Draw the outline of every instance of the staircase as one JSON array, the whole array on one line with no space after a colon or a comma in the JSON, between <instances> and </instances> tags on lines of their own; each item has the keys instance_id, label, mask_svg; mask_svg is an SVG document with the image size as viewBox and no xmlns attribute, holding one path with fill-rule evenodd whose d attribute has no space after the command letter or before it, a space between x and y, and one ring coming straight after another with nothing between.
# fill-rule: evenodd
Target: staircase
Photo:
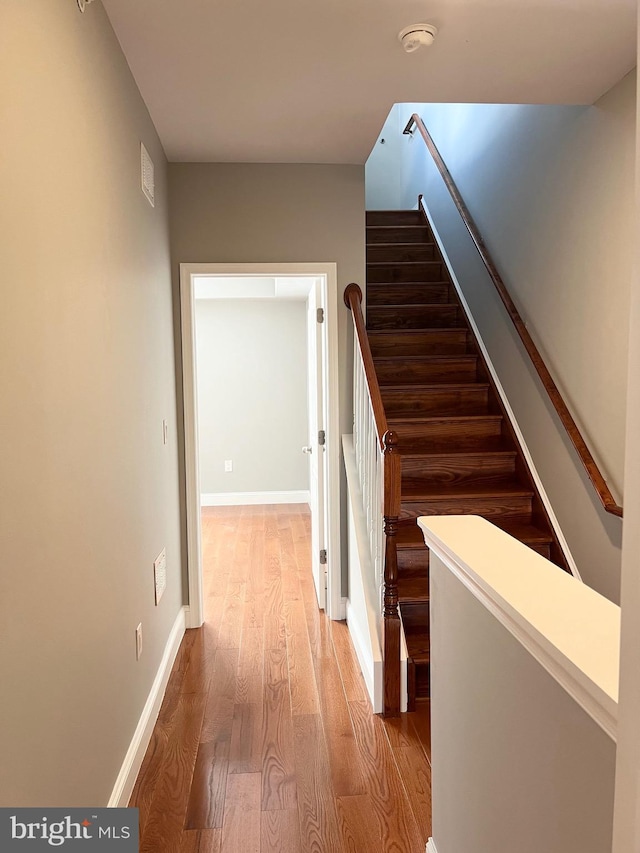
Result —
<instances>
[{"instance_id":1,"label":"staircase","mask_svg":"<svg viewBox=\"0 0 640 853\"><path fill-rule=\"evenodd\" d=\"M415 520L420 515L475 514L483 516L564 569L568 567L501 402L424 214L420 211L372 211L367 213L367 267L366 312L367 330L389 427L397 433L402 461L401 514L398 535L399 604L409 655L408 681L410 710L418 699L429 696L429 555Z\"/></svg>"}]
</instances>

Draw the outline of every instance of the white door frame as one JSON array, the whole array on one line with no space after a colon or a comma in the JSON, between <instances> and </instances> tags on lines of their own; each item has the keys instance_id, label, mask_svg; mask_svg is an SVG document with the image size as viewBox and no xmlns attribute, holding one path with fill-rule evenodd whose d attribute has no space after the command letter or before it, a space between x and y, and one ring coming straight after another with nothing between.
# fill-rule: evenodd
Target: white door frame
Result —
<instances>
[{"instance_id":1,"label":"white door frame","mask_svg":"<svg viewBox=\"0 0 640 853\"><path fill-rule=\"evenodd\" d=\"M328 399L327 403L326 444L328 479L326 486L327 491L328 517L326 521L328 562L327 615L333 619L345 619L345 602L341 589L340 494L340 437L339 420L337 299L337 267L335 263L287 263L283 264L235 263L181 263L180 271L182 366L186 496L187 560L189 595L188 628L200 627L204 620L201 541L201 518L198 451L195 339L195 305L193 279L196 275L292 276L319 276L326 282L325 317L327 351L328 357L326 361Z\"/></svg>"}]
</instances>

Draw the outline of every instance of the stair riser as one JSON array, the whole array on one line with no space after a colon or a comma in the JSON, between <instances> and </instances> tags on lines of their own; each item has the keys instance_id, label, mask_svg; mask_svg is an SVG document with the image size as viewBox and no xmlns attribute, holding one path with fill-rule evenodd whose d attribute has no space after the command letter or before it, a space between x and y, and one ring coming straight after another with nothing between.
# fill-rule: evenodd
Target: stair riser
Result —
<instances>
[{"instance_id":1,"label":"stair riser","mask_svg":"<svg viewBox=\"0 0 640 853\"><path fill-rule=\"evenodd\" d=\"M488 394L487 389L481 387L455 391L451 390L432 390L427 393L414 392L403 389L398 391L391 391L382 387L382 396L385 409L388 419L405 415L439 416L448 415L479 414L486 412L488 403Z\"/></svg>"},{"instance_id":2,"label":"stair riser","mask_svg":"<svg viewBox=\"0 0 640 853\"><path fill-rule=\"evenodd\" d=\"M413 575L420 574L425 580L425 589L428 589L429 550L426 546L422 549L398 549L398 564L399 586L402 590L402 578L403 574L409 573ZM534 551L549 559L551 550L550 545L546 543L531 543L524 542Z\"/></svg>"},{"instance_id":3,"label":"stair riser","mask_svg":"<svg viewBox=\"0 0 640 853\"><path fill-rule=\"evenodd\" d=\"M366 211L366 226L385 225L419 225L423 223L424 219L422 213L418 211L394 210L386 211Z\"/></svg>"},{"instance_id":4,"label":"stair riser","mask_svg":"<svg viewBox=\"0 0 640 853\"><path fill-rule=\"evenodd\" d=\"M454 485L465 483L489 483L501 478L506 478L515 474L515 454L506 454L502 456L492 456L488 454L480 454L476 456L462 457L453 453L450 457L443 457L439 456L431 460L422 458L402 457L402 473L403 483L408 480L414 481L418 480L430 484Z\"/></svg>"},{"instance_id":5,"label":"stair riser","mask_svg":"<svg viewBox=\"0 0 640 853\"><path fill-rule=\"evenodd\" d=\"M415 425L398 420L389 424L390 428L397 432L403 452L421 452L408 449L417 444L428 444L428 442L450 440L452 444L466 440L496 438L501 435L501 417L486 417L479 420L459 421L452 422L445 419Z\"/></svg>"},{"instance_id":6,"label":"stair riser","mask_svg":"<svg viewBox=\"0 0 640 853\"><path fill-rule=\"evenodd\" d=\"M381 243L412 243L423 244L430 241L429 229L425 226L414 226L410 227L367 227L366 232L366 237L367 245L373 245Z\"/></svg>"},{"instance_id":7,"label":"stair riser","mask_svg":"<svg viewBox=\"0 0 640 853\"><path fill-rule=\"evenodd\" d=\"M412 635L416 632L420 635L424 635L428 629L430 617L429 605L428 601L421 603L401 603L400 608L405 636L411 642ZM415 654L419 651L423 651L423 641L421 636L419 643L421 647L419 648L417 643L412 643L413 647L409 651Z\"/></svg>"},{"instance_id":8,"label":"stair riser","mask_svg":"<svg viewBox=\"0 0 640 853\"><path fill-rule=\"evenodd\" d=\"M398 594L399 600L405 602L424 601L428 601L429 597L429 583L427 573L425 573L420 577L404 577L400 574L398 580Z\"/></svg>"},{"instance_id":9,"label":"stair riser","mask_svg":"<svg viewBox=\"0 0 640 853\"><path fill-rule=\"evenodd\" d=\"M369 335L370 346L374 357L379 356L414 356L435 354L444 355L463 354L467 352L468 344L468 334L465 329L457 330L439 330L429 333L410 335L402 333L381 335L377 336L373 333Z\"/></svg>"},{"instance_id":10,"label":"stair riser","mask_svg":"<svg viewBox=\"0 0 640 853\"><path fill-rule=\"evenodd\" d=\"M423 515L478 515L488 518L500 516L511 516L520 515L531 512L531 496L511 496L497 495L493 496L454 498L449 497L440 499L433 498L428 500L410 501L402 501L401 508L401 518L406 519L419 517Z\"/></svg>"},{"instance_id":11,"label":"stair riser","mask_svg":"<svg viewBox=\"0 0 640 853\"><path fill-rule=\"evenodd\" d=\"M399 548L397 553L398 557L398 568L399 572L406 571L415 571L420 570L427 574L429 566L429 552L425 545L425 548L420 550L416 549L405 549Z\"/></svg>"},{"instance_id":12,"label":"stair riser","mask_svg":"<svg viewBox=\"0 0 640 853\"><path fill-rule=\"evenodd\" d=\"M379 244L371 244L367 247L366 258L367 262L371 263L376 262L385 262L389 263L410 261L414 262L425 261L429 261L437 258L437 250L435 244L424 243L407 245L398 243L389 245Z\"/></svg>"},{"instance_id":13,"label":"stair riser","mask_svg":"<svg viewBox=\"0 0 640 853\"><path fill-rule=\"evenodd\" d=\"M446 274L443 269L443 265L438 261L419 263L409 263L400 265L390 264L371 265L367 263L367 283L414 282L441 281Z\"/></svg>"},{"instance_id":14,"label":"stair riser","mask_svg":"<svg viewBox=\"0 0 640 853\"><path fill-rule=\"evenodd\" d=\"M415 664L415 671L416 698L428 698L430 695L430 669L429 664Z\"/></svg>"},{"instance_id":15,"label":"stair riser","mask_svg":"<svg viewBox=\"0 0 640 853\"><path fill-rule=\"evenodd\" d=\"M393 284L369 285L367 289L367 306L392 305L439 304L450 302L450 288L446 282L426 282L415 284Z\"/></svg>"},{"instance_id":16,"label":"stair riser","mask_svg":"<svg viewBox=\"0 0 640 853\"><path fill-rule=\"evenodd\" d=\"M549 544L539 544L530 544L529 547L536 552L540 554L549 560L551 557L551 548Z\"/></svg>"},{"instance_id":17,"label":"stair riser","mask_svg":"<svg viewBox=\"0 0 640 853\"><path fill-rule=\"evenodd\" d=\"M470 383L475 381L477 377L477 363L475 358L458 361L431 361L409 362L399 359L395 362L376 363L376 368L379 384L383 385L396 384L409 384L413 382L427 384L441 382L453 382Z\"/></svg>"},{"instance_id":18,"label":"stair riser","mask_svg":"<svg viewBox=\"0 0 640 853\"><path fill-rule=\"evenodd\" d=\"M372 330L393 329L451 328L459 327L460 323L460 313L456 305L427 305L429 306L401 307L393 306L367 307L367 327Z\"/></svg>"}]
</instances>

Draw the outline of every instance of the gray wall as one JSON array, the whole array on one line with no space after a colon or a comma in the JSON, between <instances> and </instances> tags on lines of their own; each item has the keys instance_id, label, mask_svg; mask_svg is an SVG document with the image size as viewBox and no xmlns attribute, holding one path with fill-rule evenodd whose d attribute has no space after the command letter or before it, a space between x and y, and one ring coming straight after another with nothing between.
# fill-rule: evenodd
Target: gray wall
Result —
<instances>
[{"instance_id":1,"label":"gray wall","mask_svg":"<svg viewBox=\"0 0 640 853\"><path fill-rule=\"evenodd\" d=\"M341 165L208 164L169 164L171 243L176 305L180 263L197 262L261 262L274 263L337 262L338 282L339 391L341 433L352 433L352 351L351 320L342 300L343 290L350 281L365 282L364 166ZM346 567L346 515L345 484L343 475L341 512L343 567Z\"/></svg>"},{"instance_id":2,"label":"gray wall","mask_svg":"<svg viewBox=\"0 0 640 853\"><path fill-rule=\"evenodd\" d=\"M0 593L2 700L0 704L0 805L101 805L107 802L156 673L167 637L182 602L172 313L165 156L101 4L90 5L83 16L70 0L3 3L0 72L2 83L2 156L0 160L0 242L4 291L0 322L0 358L3 419L0 506L2 565ZM140 191L140 140L156 162L156 208L152 209ZM154 606L153 561L164 545L168 552L168 588L158 609ZM135 626L143 622L144 651L140 662L135 661ZM162 443L162 418L168 418L169 444Z\"/></svg>"},{"instance_id":3,"label":"gray wall","mask_svg":"<svg viewBox=\"0 0 640 853\"><path fill-rule=\"evenodd\" d=\"M394 118L398 134L414 108L422 114L525 320L617 499L622 501L627 362L627 332L633 248L635 125L635 71L591 107L484 105L400 105ZM621 522L604 511L541 388L443 184L420 138L403 137L401 207L415 207L418 192L423 193L503 384L584 580L612 600L619 601Z\"/></svg>"},{"instance_id":4,"label":"gray wall","mask_svg":"<svg viewBox=\"0 0 640 853\"><path fill-rule=\"evenodd\" d=\"M198 299L195 304L200 485L201 493L309 490L309 457L300 450L309 440L307 386L307 308L303 300ZM225 459L233 460L233 472L224 473Z\"/></svg>"},{"instance_id":5,"label":"gray wall","mask_svg":"<svg viewBox=\"0 0 640 853\"><path fill-rule=\"evenodd\" d=\"M439 853L539 853L606 853L611 843L616 748L615 744L521 645L432 553L431 566L432 762L433 837Z\"/></svg>"}]
</instances>

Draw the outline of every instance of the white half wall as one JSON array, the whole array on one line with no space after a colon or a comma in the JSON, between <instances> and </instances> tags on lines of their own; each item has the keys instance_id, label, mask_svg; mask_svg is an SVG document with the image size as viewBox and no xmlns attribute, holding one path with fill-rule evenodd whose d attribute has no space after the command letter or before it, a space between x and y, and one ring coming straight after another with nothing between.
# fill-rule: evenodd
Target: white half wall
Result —
<instances>
[{"instance_id":1,"label":"white half wall","mask_svg":"<svg viewBox=\"0 0 640 853\"><path fill-rule=\"evenodd\" d=\"M440 853L604 853L611 849L616 748L615 739L620 625L619 608L481 518L452 516L420 518L430 552L431 681L433 838Z\"/></svg>"}]
</instances>

